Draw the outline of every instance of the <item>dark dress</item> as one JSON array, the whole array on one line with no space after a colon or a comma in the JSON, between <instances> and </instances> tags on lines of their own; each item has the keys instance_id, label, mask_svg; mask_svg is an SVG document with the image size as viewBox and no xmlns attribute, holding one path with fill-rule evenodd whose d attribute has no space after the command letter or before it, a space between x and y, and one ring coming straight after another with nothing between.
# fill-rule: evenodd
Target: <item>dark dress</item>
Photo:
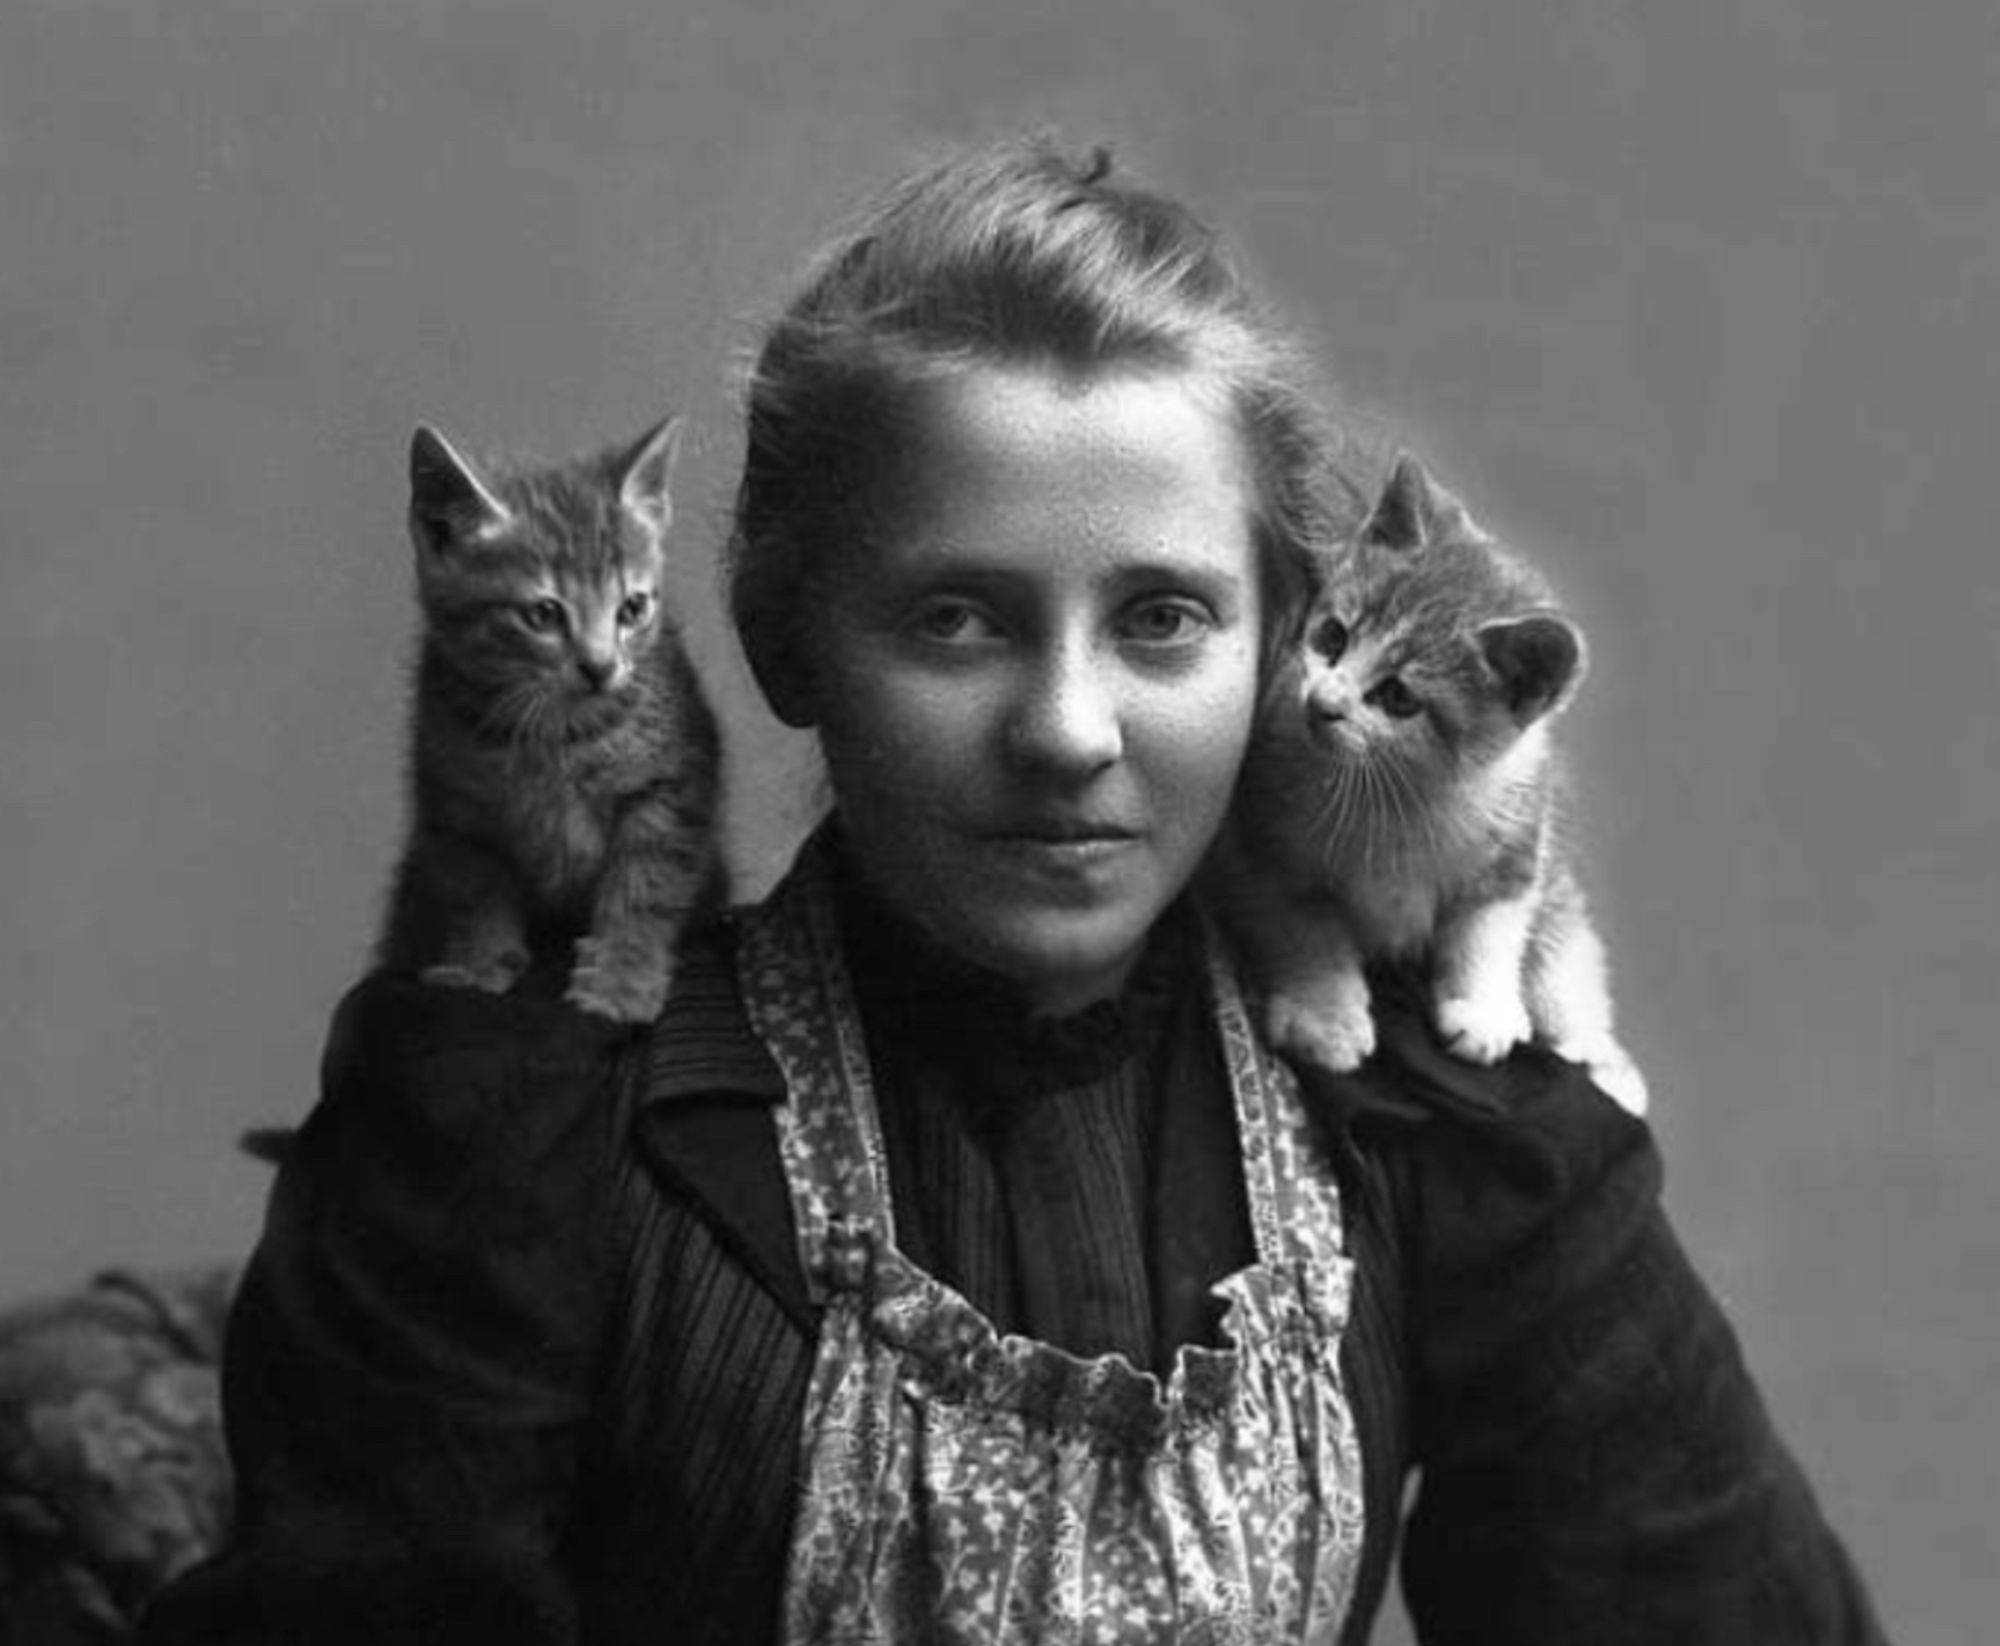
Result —
<instances>
[{"instance_id":1,"label":"dark dress","mask_svg":"<svg viewBox=\"0 0 2000 1646\"><path fill-rule=\"evenodd\" d=\"M376 976L344 1001L330 1035L321 1097L281 1175L230 1333L225 1402L242 1503L235 1547L164 1596L148 1622L153 1643L750 1642L774 1639L793 1500L798 1422L815 1339L771 1117L784 1092L735 995L727 924L693 945L665 1017L646 1032L621 1031L578 1016L532 986L502 1000ZM1383 1050L1361 1075L1309 1087L1340 1180L1358 1283L1341 1359L1364 1453L1368 1532L1349 1642L1364 1640L1401 1538L1408 1604L1426 1646L1849 1643L1882 1639L1859 1580L1767 1419L1729 1329L1664 1223L1651 1138L1567 1065L1529 1051L1488 1072L1449 1059L1392 989L1382 999ZM1249 1250L1231 1117L1204 1014L1189 1008L1188 921L1169 919L1122 1001L1053 1028L1026 1023L1002 996L944 965L850 898L846 927L881 1097L890 1173L911 1254L1008 1328L1155 1366L1214 1328L1207 1288Z\"/></svg>"}]
</instances>

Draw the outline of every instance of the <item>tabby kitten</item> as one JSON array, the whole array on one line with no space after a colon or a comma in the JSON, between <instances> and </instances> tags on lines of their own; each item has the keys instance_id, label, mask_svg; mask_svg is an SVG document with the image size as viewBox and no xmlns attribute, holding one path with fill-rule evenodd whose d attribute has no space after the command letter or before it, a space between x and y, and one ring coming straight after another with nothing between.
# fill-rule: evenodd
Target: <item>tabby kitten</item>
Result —
<instances>
[{"instance_id":1,"label":"tabby kitten","mask_svg":"<svg viewBox=\"0 0 2000 1646\"><path fill-rule=\"evenodd\" d=\"M719 758L715 724L665 601L663 540L672 515L668 484L680 427L670 418L631 445L552 465L474 464L429 426L417 428L410 448L410 519L423 624L410 759L412 823L376 956L384 967L420 971L425 981L504 992L543 947L575 941L566 999L582 1010L625 1022L651 1020L667 997L680 929L720 892L714 826Z\"/></svg>"},{"instance_id":2,"label":"tabby kitten","mask_svg":"<svg viewBox=\"0 0 2000 1646\"><path fill-rule=\"evenodd\" d=\"M1399 458L1362 532L1327 565L1300 634L1263 703L1240 794L1217 859L1223 905L1266 988L1268 1034L1280 1048L1337 1073L1358 1067L1376 1045L1365 961L1417 962L1428 966L1436 1025L1447 1047L1472 1063L1493 1063L1531 1037L1590 1068L1597 1083L1635 1114L1646 1106L1645 1082L1615 1038L1603 946L1590 922L1561 829L1565 781L1550 722L1571 700L1585 672L1585 639L1538 575L1503 552L1413 458Z\"/></svg>"}]
</instances>

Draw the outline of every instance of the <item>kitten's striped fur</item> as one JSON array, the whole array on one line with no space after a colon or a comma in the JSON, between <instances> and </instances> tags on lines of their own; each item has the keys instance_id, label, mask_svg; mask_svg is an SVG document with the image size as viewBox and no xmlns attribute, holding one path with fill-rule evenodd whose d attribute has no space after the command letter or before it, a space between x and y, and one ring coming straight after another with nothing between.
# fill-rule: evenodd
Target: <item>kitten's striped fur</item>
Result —
<instances>
[{"instance_id":1,"label":"kitten's striped fur","mask_svg":"<svg viewBox=\"0 0 2000 1646\"><path fill-rule=\"evenodd\" d=\"M1216 868L1222 903L1266 988L1268 1032L1281 1048L1337 1073L1360 1065L1376 1043L1364 963L1383 959L1427 965L1437 1026L1447 1046L1470 1061L1491 1064L1531 1037L1590 1067L1599 1084L1636 1113L1646 1105L1645 1083L1615 1037L1603 946L1589 919L1562 826L1568 783L1550 726L1583 679L1585 640L1539 574L1503 552L1413 458L1398 460L1364 529L1328 563L1297 641L1273 676Z\"/></svg>"},{"instance_id":2,"label":"kitten's striped fur","mask_svg":"<svg viewBox=\"0 0 2000 1646\"><path fill-rule=\"evenodd\" d=\"M665 1001L681 927L720 893L714 826L719 760L716 729L667 601L663 541L671 516L668 481L680 426L669 419L632 444L558 464L473 463L428 426L411 441L409 514L423 618L410 755L412 822L376 957L386 967L421 971L427 981L505 991L544 944L576 943L567 997L577 1007L619 1020L648 1021Z\"/></svg>"}]
</instances>

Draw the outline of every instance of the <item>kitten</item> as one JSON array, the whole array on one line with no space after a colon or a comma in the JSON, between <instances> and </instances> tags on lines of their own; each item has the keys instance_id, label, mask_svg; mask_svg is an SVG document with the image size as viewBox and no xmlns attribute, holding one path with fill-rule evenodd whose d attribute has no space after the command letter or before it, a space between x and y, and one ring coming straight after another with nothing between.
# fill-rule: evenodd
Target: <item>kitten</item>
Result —
<instances>
[{"instance_id":1,"label":"kitten","mask_svg":"<svg viewBox=\"0 0 2000 1646\"><path fill-rule=\"evenodd\" d=\"M413 822L376 955L384 967L420 971L425 981L505 992L544 945L576 940L566 999L582 1010L621 1021L650 1021L666 999L681 927L720 895L714 825L719 759L716 728L665 598L663 538L672 516L668 485L680 423L671 418L628 446L553 465L473 464L430 427L417 428L410 448L410 519L423 623L410 758Z\"/></svg>"},{"instance_id":2,"label":"kitten","mask_svg":"<svg viewBox=\"0 0 2000 1646\"><path fill-rule=\"evenodd\" d=\"M1326 565L1298 638L1270 684L1218 863L1223 908L1266 988L1267 1030L1278 1048L1338 1073L1361 1065L1376 1044L1364 961L1426 962L1440 1037L1461 1058L1489 1065L1529 1038L1589 1067L1598 1084L1635 1114L1646 1106L1645 1082L1614 1036L1603 946L1589 920L1561 830L1565 780L1550 722L1572 699L1586 669L1585 639L1538 575L1503 552L1413 458L1399 458L1358 538Z\"/></svg>"}]
</instances>

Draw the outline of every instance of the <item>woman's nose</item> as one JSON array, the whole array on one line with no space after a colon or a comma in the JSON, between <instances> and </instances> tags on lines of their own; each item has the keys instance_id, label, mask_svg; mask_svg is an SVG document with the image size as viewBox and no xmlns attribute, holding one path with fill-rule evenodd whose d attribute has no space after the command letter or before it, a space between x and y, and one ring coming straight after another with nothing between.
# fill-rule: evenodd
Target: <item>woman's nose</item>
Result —
<instances>
[{"instance_id":1,"label":"woman's nose","mask_svg":"<svg viewBox=\"0 0 2000 1646\"><path fill-rule=\"evenodd\" d=\"M1099 659L1082 647L1066 648L1045 660L1027 683L1008 729L1009 751L1024 764L1087 772L1112 764L1122 756L1121 711L1114 683Z\"/></svg>"}]
</instances>

